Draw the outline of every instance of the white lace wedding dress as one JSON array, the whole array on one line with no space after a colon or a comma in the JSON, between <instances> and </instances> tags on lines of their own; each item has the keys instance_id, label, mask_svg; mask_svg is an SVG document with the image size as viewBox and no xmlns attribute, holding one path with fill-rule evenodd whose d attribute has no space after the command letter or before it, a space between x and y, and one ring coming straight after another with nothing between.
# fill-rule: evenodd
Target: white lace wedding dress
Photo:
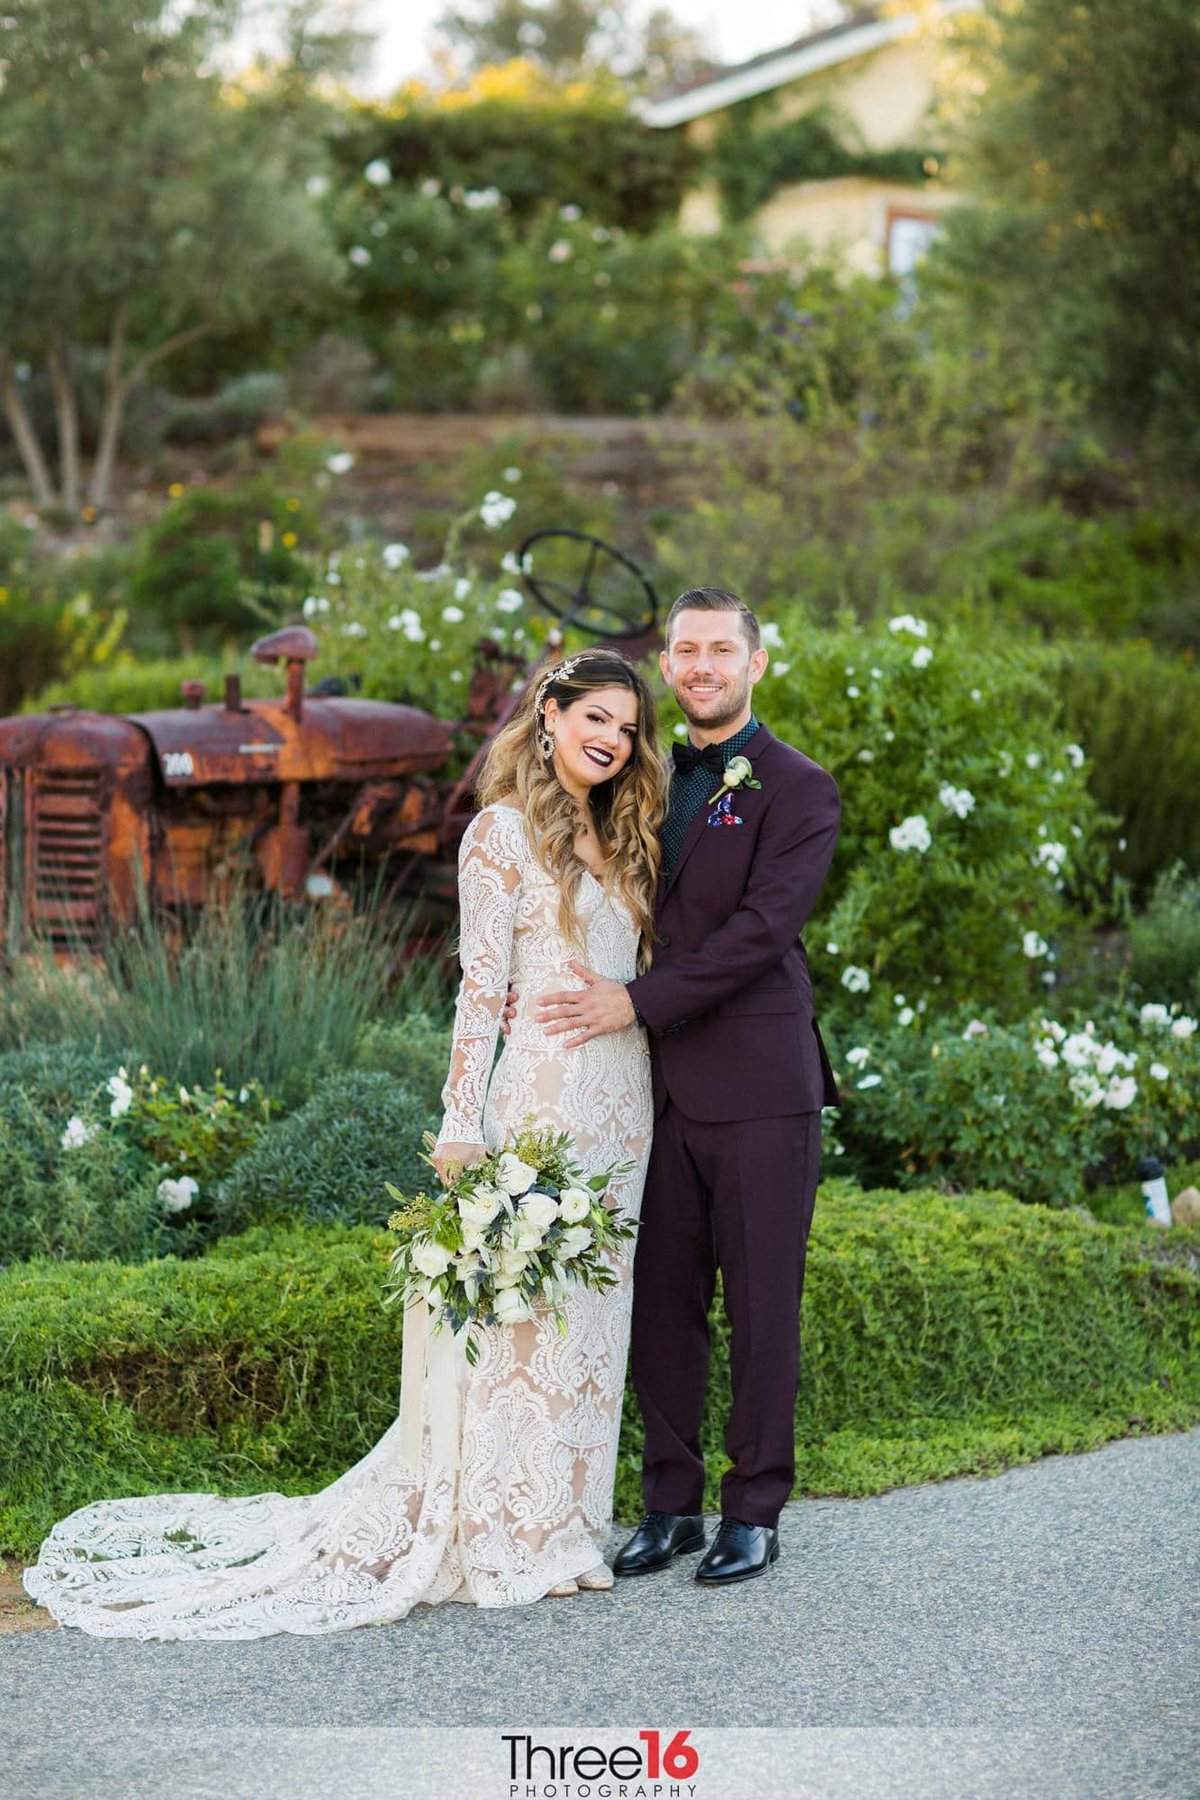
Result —
<instances>
[{"instance_id":1,"label":"white lace wedding dress","mask_svg":"<svg viewBox=\"0 0 1200 1800\"><path fill-rule=\"evenodd\" d=\"M26 1591L60 1620L97 1636L151 1640L248 1639L280 1633L319 1634L400 1620L415 1604L457 1600L490 1607L527 1603L601 1563L609 1527L628 1343L632 1238L620 1245L619 1284L602 1293L575 1287L564 1305L569 1331L561 1336L552 1316L480 1332L481 1355L472 1368L459 1342L452 1342L459 1400L457 1454L438 1461L438 1425L423 1408L419 1466L405 1460L399 1419L364 1458L323 1491L309 1496L172 1494L95 1501L56 1523L24 1579ZM652 1126L648 1048L637 1026L567 1050L532 1021L532 1002L547 990L581 985L566 967L579 953L557 930L557 885L534 859L517 809L492 805L471 821L460 851L461 979L441 1139L500 1145L528 1116L567 1131L589 1173L625 1160L636 1166L614 1185L614 1199L633 1217L639 1210ZM589 872L583 878L579 907L590 967L621 981L635 974L636 932L625 906ZM510 976L519 991L518 1015L493 1072L499 1020Z\"/></svg>"}]
</instances>

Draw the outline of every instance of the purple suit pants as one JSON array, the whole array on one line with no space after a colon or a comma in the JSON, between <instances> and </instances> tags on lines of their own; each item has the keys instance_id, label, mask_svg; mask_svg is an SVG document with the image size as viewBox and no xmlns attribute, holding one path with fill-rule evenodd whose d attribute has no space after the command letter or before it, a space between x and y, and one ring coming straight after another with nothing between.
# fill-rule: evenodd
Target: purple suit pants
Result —
<instances>
[{"instance_id":1,"label":"purple suit pants","mask_svg":"<svg viewBox=\"0 0 1200 1800\"><path fill-rule=\"evenodd\" d=\"M718 1268L730 1330L732 1405L724 1445L733 1465L722 1478L721 1513L760 1526L774 1526L794 1482L794 1413L799 1371L799 1317L807 1243L820 1167L821 1114L815 1112L723 1123L688 1119L669 1101L655 1122L634 1267L631 1368L645 1429L643 1486L646 1509L691 1515L702 1510L704 1467L700 1438L709 1364L709 1315Z\"/></svg>"}]
</instances>

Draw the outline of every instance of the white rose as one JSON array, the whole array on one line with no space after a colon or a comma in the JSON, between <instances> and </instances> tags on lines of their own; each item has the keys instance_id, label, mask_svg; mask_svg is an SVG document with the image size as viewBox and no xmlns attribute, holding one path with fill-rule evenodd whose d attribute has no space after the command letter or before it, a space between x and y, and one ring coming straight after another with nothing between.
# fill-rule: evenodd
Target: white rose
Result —
<instances>
[{"instance_id":1,"label":"white rose","mask_svg":"<svg viewBox=\"0 0 1200 1800\"><path fill-rule=\"evenodd\" d=\"M516 502L510 497L493 490L486 493L480 506L480 517L486 529L494 530L509 521L516 510Z\"/></svg>"},{"instance_id":2,"label":"white rose","mask_svg":"<svg viewBox=\"0 0 1200 1800\"><path fill-rule=\"evenodd\" d=\"M1160 1081L1169 1079L1170 1072L1167 1066L1159 1062L1155 1062L1150 1065L1149 1072L1152 1078Z\"/></svg>"},{"instance_id":3,"label":"white rose","mask_svg":"<svg viewBox=\"0 0 1200 1800\"><path fill-rule=\"evenodd\" d=\"M506 1240L514 1250L527 1252L537 1250L544 1239L544 1230L535 1219L527 1219L522 1215L511 1222L507 1230Z\"/></svg>"},{"instance_id":4,"label":"white rose","mask_svg":"<svg viewBox=\"0 0 1200 1800\"><path fill-rule=\"evenodd\" d=\"M470 1195L461 1196L457 1203L460 1217L465 1226L484 1228L494 1220L501 1208L502 1202L499 1193L489 1185L481 1183Z\"/></svg>"},{"instance_id":5,"label":"white rose","mask_svg":"<svg viewBox=\"0 0 1200 1800\"><path fill-rule=\"evenodd\" d=\"M564 1189L560 1196L559 1207L562 1219L568 1226L577 1224L588 1216L592 1205L592 1195L588 1190L576 1187Z\"/></svg>"},{"instance_id":6,"label":"white rose","mask_svg":"<svg viewBox=\"0 0 1200 1800\"><path fill-rule=\"evenodd\" d=\"M1178 1039L1183 1040L1191 1037L1197 1031L1197 1020L1185 1015L1175 1020L1171 1026L1171 1035Z\"/></svg>"},{"instance_id":7,"label":"white rose","mask_svg":"<svg viewBox=\"0 0 1200 1800\"><path fill-rule=\"evenodd\" d=\"M1147 1003L1141 1007L1139 1015L1140 1022L1145 1027L1153 1026L1160 1027L1166 1027L1170 1022L1170 1013L1168 1007L1159 1003Z\"/></svg>"},{"instance_id":8,"label":"white rose","mask_svg":"<svg viewBox=\"0 0 1200 1800\"><path fill-rule=\"evenodd\" d=\"M111 1078L107 1085L107 1090L111 1097L110 1113L113 1118L121 1117L129 1110L133 1096L133 1089L123 1077L124 1071Z\"/></svg>"},{"instance_id":9,"label":"white rose","mask_svg":"<svg viewBox=\"0 0 1200 1800\"><path fill-rule=\"evenodd\" d=\"M186 1209L199 1192L199 1185L191 1176L184 1176L177 1179L166 1178L159 1183L156 1192L157 1200L170 1211L181 1211Z\"/></svg>"},{"instance_id":10,"label":"white rose","mask_svg":"<svg viewBox=\"0 0 1200 1800\"><path fill-rule=\"evenodd\" d=\"M449 1266L452 1260L452 1252L431 1240L423 1240L414 1244L411 1254L411 1263L418 1271L432 1279L441 1276Z\"/></svg>"},{"instance_id":11,"label":"white rose","mask_svg":"<svg viewBox=\"0 0 1200 1800\"><path fill-rule=\"evenodd\" d=\"M503 1287L496 1293L493 1303L493 1309L496 1317L501 1324L512 1324L523 1322L532 1318L532 1312L526 1297L515 1287Z\"/></svg>"},{"instance_id":12,"label":"white rose","mask_svg":"<svg viewBox=\"0 0 1200 1800\"><path fill-rule=\"evenodd\" d=\"M509 1247L494 1254L493 1261L493 1270L497 1285L510 1286L520 1282L528 1265L528 1257L524 1251Z\"/></svg>"},{"instance_id":13,"label":"white rose","mask_svg":"<svg viewBox=\"0 0 1200 1800\"><path fill-rule=\"evenodd\" d=\"M931 847L932 837L927 821L923 815L912 815L907 817L897 826L889 829L889 841L894 849L901 851L913 849L923 854Z\"/></svg>"},{"instance_id":14,"label":"white rose","mask_svg":"<svg viewBox=\"0 0 1200 1800\"><path fill-rule=\"evenodd\" d=\"M95 1128L89 1125L78 1115L72 1115L69 1119L60 1139L61 1147L65 1149L79 1149L95 1135Z\"/></svg>"},{"instance_id":15,"label":"white rose","mask_svg":"<svg viewBox=\"0 0 1200 1800\"><path fill-rule=\"evenodd\" d=\"M957 788L951 783L945 783L940 787L938 798L943 806L960 818L966 818L975 806L975 799L972 793L964 788Z\"/></svg>"},{"instance_id":16,"label":"white rose","mask_svg":"<svg viewBox=\"0 0 1200 1800\"><path fill-rule=\"evenodd\" d=\"M752 766L749 760L743 756L737 755L730 759L724 770L723 779L725 786L732 788L740 787L752 774Z\"/></svg>"},{"instance_id":17,"label":"white rose","mask_svg":"<svg viewBox=\"0 0 1200 1800\"><path fill-rule=\"evenodd\" d=\"M525 1197L520 1206L519 1217L522 1224L536 1229L540 1240L559 1214L559 1203L550 1195L540 1192L532 1192Z\"/></svg>"},{"instance_id":18,"label":"white rose","mask_svg":"<svg viewBox=\"0 0 1200 1800\"><path fill-rule=\"evenodd\" d=\"M497 1179L500 1188L510 1196L517 1197L527 1192L537 1177L537 1169L524 1162L513 1151L504 1151L500 1158Z\"/></svg>"},{"instance_id":19,"label":"white rose","mask_svg":"<svg viewBox=\"0 0 1200 1800\"><path fill-rule=\"evenodd\" d=\"M1123 1110L1131 1104L1137 1093L1137 1082L1130 1076L1123 1076L1112 1081L1103 1096L1103 1103L1108 1109Z\"/></svg>"},{"instance_id":20,"label":"white rose","mask_svg":"<svg viewBox=\"0 0 1200 1800\"><path fill-rule=\"evenodd\" d=\"M559 1256L565 1261L575 1258L590 1246L593 1240L593 1234L590 1228L580 1223L570 1227L564 1232L559 1245Z\"/></svg>"}]
</instances>

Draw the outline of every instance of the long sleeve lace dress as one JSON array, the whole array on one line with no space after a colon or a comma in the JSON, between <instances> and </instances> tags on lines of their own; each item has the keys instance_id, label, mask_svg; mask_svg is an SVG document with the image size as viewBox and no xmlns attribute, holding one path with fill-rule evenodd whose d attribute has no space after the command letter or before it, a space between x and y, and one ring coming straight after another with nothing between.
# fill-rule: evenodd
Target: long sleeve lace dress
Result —
<instances>
[{"instance_id":1,"label":"long sleeve lace dress","mask_svg":"<svg viewBox=\"0 0 1200 1800\"><path fill-rule=\"evenodd\" d=\"M399 1620L416 1604L454 1600L492 1607L534 1602L556 1584L598 1566L609 1530L629 1331L633 1239L619 1245L618 1283L602 1293L574 1286L564 1306L569 1331L560 1335L552 1315L479 1332L480 1359L470 1366L460 1341L451 1339L459 1404L454 1455L441 1454L437 1421L423 1405L419 1463L406 1459L399 1418L367 1455L327 1488L309 1496L169 1494L94 1501L56 1523L24 1579L26 1590L59 1620L98 1636L153 1640L246 1639L282 1633L313 1635ZM580 985L567 966L580 953L558 932L558 886L533 857L519 810L498 804L479 812L463 838L459 863L462 972L440 1140L501 1146L528 1118L567 1131L589 1174L622 1161L635 1166L614 1185L613 1197L631 1217L639 1212L652 1126L649 1055L643 1031L633 1026L569 1050L532 1021L533 1001L549 989ZM623 982L635 974L637 933L623 902L588 871L578 905L591 968ZM510 978L521 996L518 1015L493 1070L499 1022Z\"/></svg>"}]
</instances>

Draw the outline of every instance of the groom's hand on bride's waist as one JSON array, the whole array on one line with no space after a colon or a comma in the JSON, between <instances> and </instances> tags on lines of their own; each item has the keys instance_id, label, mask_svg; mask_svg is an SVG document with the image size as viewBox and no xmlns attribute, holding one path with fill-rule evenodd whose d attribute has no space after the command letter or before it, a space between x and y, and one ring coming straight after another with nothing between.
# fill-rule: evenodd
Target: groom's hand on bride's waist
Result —
<instances>
[{"instance_id":1,"label":"groom's hand on bride's waist","mask_svg":"<svg viewBox=\"0 0 1200 1800\"><path fill-rule=\"evenodd\" d=\"M579 962L571 961L570 970L587 984L584 989L551 992L542 996L534 1016L548 1035L563 1035L567 1047L574 1047L602 1035L629 1027L636 1022L632 1000L624 984L599 975Z\"/></svg>"}]
</instances>

